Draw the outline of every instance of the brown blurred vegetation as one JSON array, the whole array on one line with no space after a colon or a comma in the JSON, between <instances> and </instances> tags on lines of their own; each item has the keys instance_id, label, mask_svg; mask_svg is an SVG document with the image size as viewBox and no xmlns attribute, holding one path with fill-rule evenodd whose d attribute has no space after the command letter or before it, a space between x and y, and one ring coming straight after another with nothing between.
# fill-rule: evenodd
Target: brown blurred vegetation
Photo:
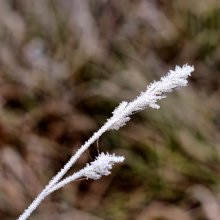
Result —
<instances>
[{"instance_id":1,"label":"brown blurred vegetation","mask_svg":"<svg viewBox=\"0 0 220 220\"><path fill-rule=\"evenodd\" d=\"M110 117L111 113L121 100L132 100L150 81L158 79L177 64L181 65L187 63L195 65L195 71L190 80L189 86L169 95L167 99L161 102L160 110L148 110L134 116L127 126L116 132L106 133L99 141L99 150L113 152L126 156L125 164L113 169L113 174L98 181L80 181L70 184L52 195L43 202L30 219L69 219L146 220L218 220L220 215L220 74L220 2L216 0L169 0L87 0L35 0L0 0L0 220L16 219L54 174L62 167L81 144ZM87 152L70 172L78 169L91 160ZM97 154L97 146L93 145L89 151L92 158Z\"/></svg>"}]
</instances>

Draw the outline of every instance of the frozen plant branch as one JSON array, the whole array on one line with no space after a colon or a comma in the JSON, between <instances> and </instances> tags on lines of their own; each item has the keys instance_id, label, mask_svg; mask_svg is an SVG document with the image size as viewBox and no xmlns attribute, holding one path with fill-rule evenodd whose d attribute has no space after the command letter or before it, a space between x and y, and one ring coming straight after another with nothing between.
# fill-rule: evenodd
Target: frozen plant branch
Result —
<instances>
[{"instance_id":1,"label":"frozen plant branch","mask_svg":"<svg viewBox=\"0 0 220 220\"><path fill-rule=\"evenodd\" d=\"M61 188L67 184L80 178L86 177L84 178L89 179L97 180L104 176L110 175L111 173L112 166L116 163L120 163L124 161L124 157L122 156L117 156L114 154L108 154L100 153L93 162L87 164L84 168L70 176L64 179L58 183L53 187L49 190L47 191L47 195L48 195L56 190L60 189Z\"/></svg>"},{"instance_id":2,"label":"frozen plant branch","mask_svg":"<svg viewBox=\"0 0 220 220\"><path fill-rule=\"evenodd\" d=\"M167 75L161 78L160 81L154 82L149 85L145 91L140 94L137 98L130 102L123 101L113 112L113 116L110 120L114 119L115 123L112 125L110 129L114 129L118 130L118 129L126 124L126 122L130 120L130 116L135 113L143 110L148 107L158 109L161 107L156 102L166 97L165 93L169 93L173 91L173 89L180 87L186 86L188 82L187 79L191 74L194 70L193 66L184 65L182 68L178 66L176 66L175 70L170 70Z\"/></svg>"},{"instance_id":3,"label":"frozen plant branch","mask_svg":"<svg viewBox=\"0 0 220 220\"><path fill-rule=\"evenodd\" d=\"M92 144L104 133L109 130L115 129L116 130L123 126L130 120L130 116L135 113L143 110L149 107L158 109L160 107L156 102L166 97L166 93L170 93L173 89L186 86L188 82L187 79L191 74L194 70L194 66L185 65L182 67L176 66L175 70L170 70L167 75L161 78L160 81L154 82L148 86L146 90L140 94L137 98L130 102L123 101L113 112L112 117L96 132L92 135L70 159L57 175L55 175L49 183L44 189L18 219L19 220L26 220L48 194L56 189L64 180L68 181L71 180L71 176L63 180L61 180L66 173L72 166L76 161L89 147ZM107 170L104 171L96 170L97 171L91 170L88 166L84 168L84 177L89 178L95 179L102 176L102 172L105 173L111 172ZM80 175L76 173L72 175L77 179L77 175ZM102 158L107 159L106 156L101 156ZM91 167L94 162L96 164L95 160L91 165Z\"/></svg>"}]
</instances>

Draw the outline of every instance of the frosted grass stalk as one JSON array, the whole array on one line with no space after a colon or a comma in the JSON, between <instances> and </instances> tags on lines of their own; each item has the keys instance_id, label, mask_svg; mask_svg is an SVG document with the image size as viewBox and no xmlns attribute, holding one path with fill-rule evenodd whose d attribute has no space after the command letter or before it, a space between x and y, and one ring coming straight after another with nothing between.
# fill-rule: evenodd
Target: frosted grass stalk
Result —
<instances>
[{"instance_id":1,"label":"frosted grass stalk","mask_svg":"<svg viewBox=\"0 0 220 220\"><path fill-rule=\"evenodd\" d=\"M106 176L110 174L111 174L111 170L113 165L116 163L120 163L124 161L124 157L122 156L115 156L115 154L110 155L110 154L107 153L107 154L102 153L96 157L96 160L86 165L84 168L70 176L64 179L51 188L47 192L48 195L53 192L61 188L67 184L81 178L85 177L87 179L99 180L102 176Z\"/></svg>"},{"instance_id":2,"label":"frosted grass stalk","mask_svg":"<svg viewBox=\"0 0 220 220\"><path fill-rule=\"evenodd\" d=\"M92 144L102 136L102 134L109 130L117 130L124 125L130 120L130 116L135 113L143 110L149 107L158 109L160 107L156 102L166 97L165 93L170 93L173 89L186 86L188 82L187 79L191 74L194 70L194 66L185 65L182 67L176 66L175 70L170 70L166 76L162 77L159 81L151 83L144 92L142 92L137 98L130 102L123 101L113 112L113 114L101 128L90 137L70 159L57 175L55 175L49 183L30 205L18 219L19 220L26 220L42 201L45 197L54 191L68 183L69 183L83 175L80 171L68 177L63 180L61 180L67 172L77 160L89 147ZM106 159L109 157L102 157ZM87 179L89 175L87 172ZM90 169L91 174L92 176L92 172ZM100 169L100 174L102 173Z\"/></svg>"}]
</instances>

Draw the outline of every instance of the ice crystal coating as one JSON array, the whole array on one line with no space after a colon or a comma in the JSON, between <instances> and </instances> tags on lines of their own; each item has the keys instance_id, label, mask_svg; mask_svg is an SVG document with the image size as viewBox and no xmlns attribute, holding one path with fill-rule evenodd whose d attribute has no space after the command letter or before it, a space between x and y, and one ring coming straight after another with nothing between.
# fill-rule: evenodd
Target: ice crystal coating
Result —
<instances>
[{"instance_id":1,"label":"ice crystal coating","mask_svg":"<svg viewBox=\"0 0 220 220\"><path fill-rule=\"evenodd\" d=\"M135 113L143 110L148 107L158 109L161 107L156 102L166 97L165 93L169 93L173 91L173 89L180 87L186 86L188 82L187 79L191 74L194 70L194 66L184 65L182 68L178 66L176 66L175 70L170 70L167 75L161 78L160 81L154 82L149 85L145 91L140 94L137 98L130 102L129 103L124 101L113 111L113 115L111 119L109 120L114 120L114 122L110 128L108 129L113 129L117 130L121 127L125 125L130 119L130 116Z\"/></svg>"},{"instance_id":2,"label":"ice crystal coating","mask_svg":"<svg viewBox=\"0 0 220 220\"><path fill-rule=\"evenodd\" d=\"M124 157L122 156L117 156L114 154L110 155L112 154L106 153L108 154L100 153L102 154L98 155L94 161L86 165L86 167L82 169L82 175L89 179L93 179L96 180L102 177L102 176L106 176L110 174L111 174L111 170L114 164L116 163L120 163L124 161Z\"/></svg>"}]
</instances>

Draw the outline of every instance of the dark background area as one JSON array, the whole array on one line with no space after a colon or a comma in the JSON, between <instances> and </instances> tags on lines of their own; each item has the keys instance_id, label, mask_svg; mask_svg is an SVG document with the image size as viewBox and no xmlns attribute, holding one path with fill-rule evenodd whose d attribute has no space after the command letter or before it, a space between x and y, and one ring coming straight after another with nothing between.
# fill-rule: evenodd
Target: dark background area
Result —
<instances>
[{"instance_id":1,"label":"dark background area","mask_svg":"<svg viewBox=\"0 0 220 220\"><path fill-rule=\"evenodd\" d=\"M186 63L195 67L195 71L190 79L189 86L174 92L160 102L160 110L149 109L133 116L129 123L118 131L112 131L105 134L99 139L98 147L100 151L115 153L126 157L125 163L113 168L112 174L97 181L77 181L68 185L47 198L33 214L30 219L94 220L92 219L119 220L219 220L220 212L220 75L220 2L216 0L92 0L16 0L0 0L0 220L16 219L48 182L62 167L76 150L110 117L113 110L123 100L128 101L134 99L152 80L157 80L169 70ZM90 148L70 171L71 174L92 160L98 153L96 143Z\"/></svg>"}]
</instances>

